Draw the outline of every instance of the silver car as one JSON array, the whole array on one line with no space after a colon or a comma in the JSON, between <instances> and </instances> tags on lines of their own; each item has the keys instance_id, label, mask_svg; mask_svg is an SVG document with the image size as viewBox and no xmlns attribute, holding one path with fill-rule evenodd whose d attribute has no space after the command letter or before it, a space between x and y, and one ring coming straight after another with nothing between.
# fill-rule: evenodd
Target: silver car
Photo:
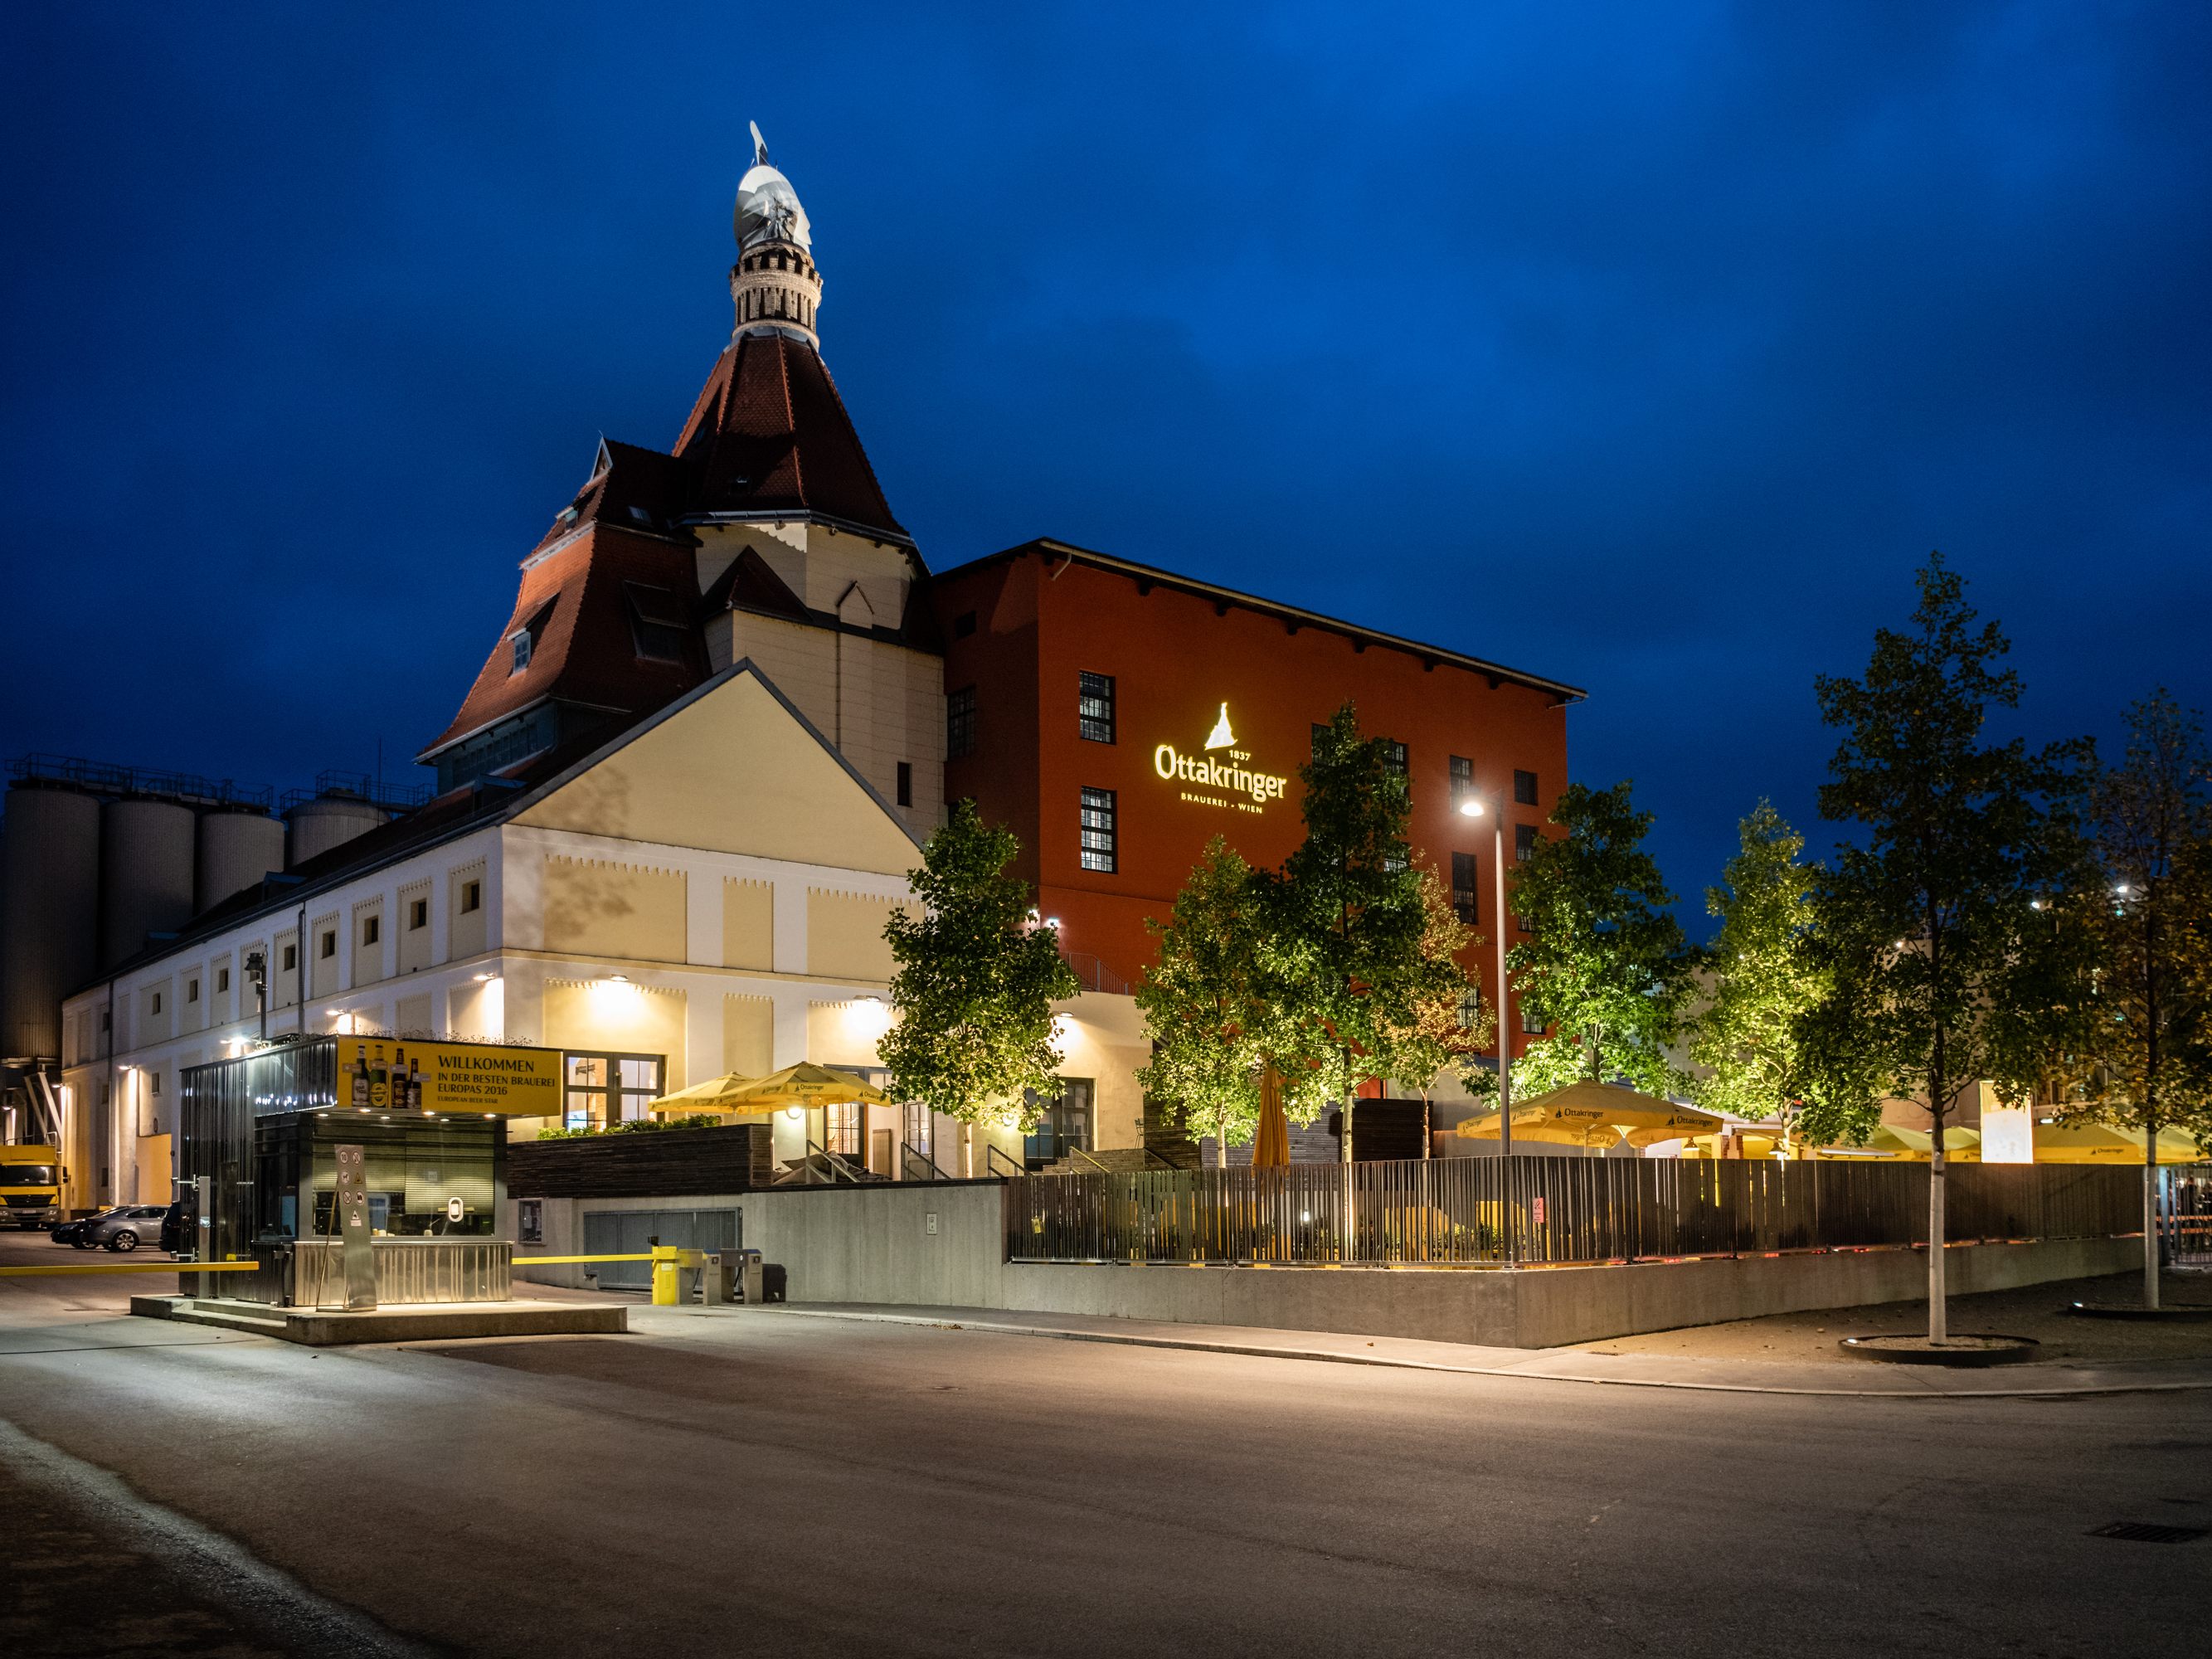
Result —
<instances>
[{"instance_id":1,"label":"silver car","mask_svg":"<svg viewBox=\"0 0 2212 1659\"><path fill-rule=\"evenodd\" d=\"M79 1248L88 1249L102 1246L113 1253L135 1250L143 1243L158 1243L165 1205L134 1205L123 1206L88 1224L76 1241Z\"/></svg>"}]
</instances>

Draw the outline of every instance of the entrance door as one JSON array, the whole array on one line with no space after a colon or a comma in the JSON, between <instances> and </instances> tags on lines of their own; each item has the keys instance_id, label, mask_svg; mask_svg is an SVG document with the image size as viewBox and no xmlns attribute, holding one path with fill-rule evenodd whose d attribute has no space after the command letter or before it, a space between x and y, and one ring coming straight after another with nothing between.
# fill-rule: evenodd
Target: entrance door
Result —
<instances>
[{"instance_id":1,"label":"entrance door","mask_svg":"<svg viewBox=\"0 0 2212 1659\"><path fill-rule=\"evenodd\" d=\"M1063 1079L1060 1096L1045 1107L1025 1139L1024 1162L1030 1170L1042 1169L1078 1150L1090 1151L1093 1144L1092 1081L1085 1079Z\"/></svg>"},{"instance_id":2,"label":"entrance door","mask_svg":"<svg viewBox=\"0 0 2212 1659\"><path fill-rule=\"evenodd\" d=\"M584 1216L584 1255L642 1255L650 1249L648 1240L657 1236L661 1244L696 1250L728 1251L741 1247L741 1218L738 1210L586 1212ZM648 1261L610 1261L584 1265L597 1274L601 1290L649 1291L652 1264Z\"/></svg>"}]
</instances>

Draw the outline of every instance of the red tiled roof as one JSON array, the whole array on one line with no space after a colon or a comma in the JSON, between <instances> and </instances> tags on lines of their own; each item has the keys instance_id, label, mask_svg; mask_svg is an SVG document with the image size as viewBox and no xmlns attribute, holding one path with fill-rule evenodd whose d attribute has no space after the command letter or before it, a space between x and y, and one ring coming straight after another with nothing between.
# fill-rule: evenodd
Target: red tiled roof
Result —
<instances>
[{"instance_id":1,"label":"red tiled roof","mask_svg":"<svg viewBox=\"0 0 2212 1659\"><path fill-rule=\"evenodd\" d=\"M813 349L784 334L740 335L720 356L674 449L693 471L693 512L811 512L908 539L888 505L829 372Z\"/></svg>"},{"instance_id":2,"label":"red tiled roof","mask_svg":"<svg viewBox=\"0 0 2212 1659\"><path fill-rule=\"evenodd\" d=\"M566 545L526 567L514 613L452 724L425 753L550 697L641 715L690 689L708 676L703 648L696 629L685 629L683 661L664 661L639 656L626 583L667 591L688 614L696 604L694 556L690 547L594 523ZM537 635L530 660L520 672L513 672L513 636L535 621Z\"/></svg>"}]
</instances>

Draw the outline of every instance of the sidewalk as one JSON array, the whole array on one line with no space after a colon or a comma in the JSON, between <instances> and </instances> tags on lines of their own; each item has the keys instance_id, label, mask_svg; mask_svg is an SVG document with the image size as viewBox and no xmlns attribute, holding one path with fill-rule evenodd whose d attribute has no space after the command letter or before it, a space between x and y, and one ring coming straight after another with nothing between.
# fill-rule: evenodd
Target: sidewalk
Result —
<instances>
[{"instance_id":1,"label":"sidewalk","mask_svg":"<svg viewBox=\"0 0 2212 1659\"><path fill-rule=\"evenodd\" d=\"M1808 1358L1752 1359L1631 1352L1613 1343L1536 1351L1301 1331L1135 1321L1112 1317L973 1308L802 1304L734 1311L755 1318L816 1318L903 1324L1042 1338L1547 1381L1725 1392L1859 1397L2038 1397L2212 1389L2212 1355L2183 1359L2067 1360L1968 1370L1877 1364L1841 1356L1832 1364Z\"/></svg>"}]
</instances>

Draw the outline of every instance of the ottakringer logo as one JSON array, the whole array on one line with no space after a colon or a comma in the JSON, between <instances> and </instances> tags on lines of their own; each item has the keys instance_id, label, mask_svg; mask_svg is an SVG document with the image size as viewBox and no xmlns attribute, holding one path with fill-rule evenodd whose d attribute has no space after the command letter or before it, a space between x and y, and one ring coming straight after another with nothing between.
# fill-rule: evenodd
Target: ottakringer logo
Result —
<instances>
[{"instance_id":1,"label":"ottakringer logo","mask_svg":"<svg viewBox=\"0 0 2212 1659\"><path fill-rule=\"evenodd\" d=\"M1250 769L1250 752L1237 747L1226 702L1223 702L1200 755L1186 755L1167 742L1156 746L1153 756L1154 770L1163 780L1182 783L1180 799L1192 803L1260 813L1269 800L1285 799L1289 778ZM1222 750L1226 752L1226 762L1212 757Z\"/></svg>"}]
</instances>

